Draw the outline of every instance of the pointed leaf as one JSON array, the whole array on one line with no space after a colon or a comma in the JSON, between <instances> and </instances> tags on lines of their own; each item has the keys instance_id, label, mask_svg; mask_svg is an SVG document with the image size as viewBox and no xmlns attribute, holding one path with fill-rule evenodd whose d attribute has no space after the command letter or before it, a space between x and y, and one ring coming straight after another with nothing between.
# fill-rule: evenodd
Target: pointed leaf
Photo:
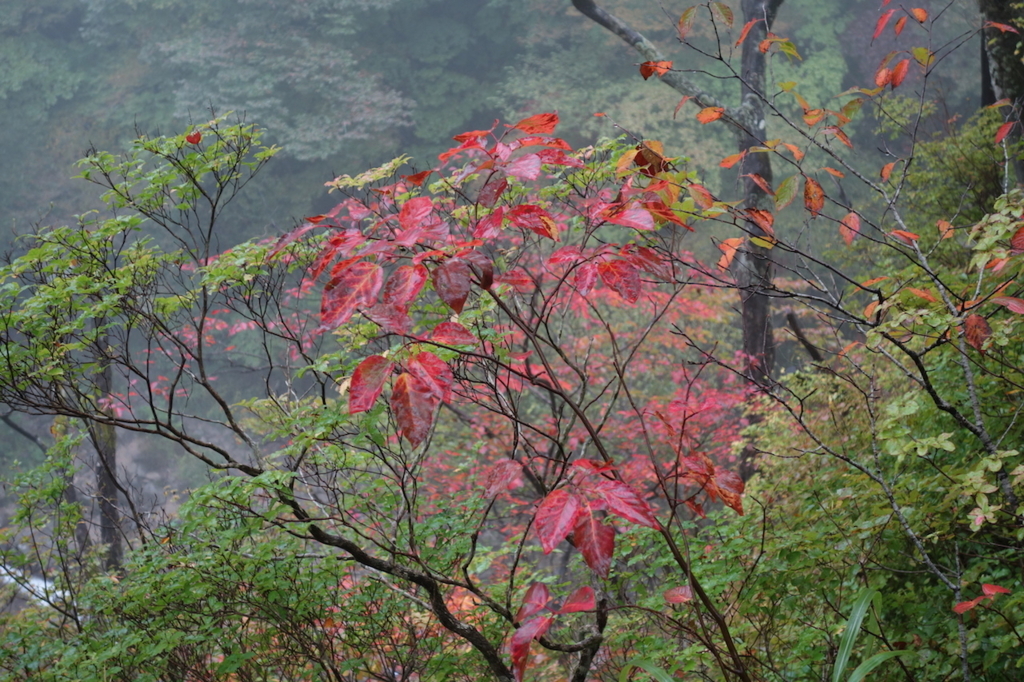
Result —
<instances>
[{"instance_id":1,"label":"pointed leaf","mask_svg":"<svg viewBox=\"0 0 1024 682\"><path fill-rule=\"evenodd\" d=\"M657 530L660 526L648 504L640 498L634 490L624 482L602 477L594 487L595 491L606 504L610 512L632 523Z\"/></svg>"},{"instance_id":2,"label":"pointed leaf","mask_svg":"<svg viewBox=\"0 0 1024 682\"><path fill-rule=\"evenodd\" d=\"M477 197L478 204L488 208L493 208L508 187L508 181L504 176L498 175L492 175L481 189ZM529 155L536 159L536 165L538 173L540 168L539 158L534 155ZM511 166L508 169L510 175L514 175ZM522 172L524 169L519 168L518 171Z\"/></svg>"},{"instance_id":3,"label":"pointed leaf","mask_svg":"<svg viewBox=\"0 0 1024 682\"><path fill-rule=\"evenodd\" d=\"M598 267L596 263L592 262L586 262L577 269L574 278L574 284L579 294L585 297L592 290L597 280L598 272Z\"/></svg>"},{"instance_id":4,"label":"pointed leaf","mask_svg":"<svg viewBox=\"0 0 1024 682\"><path fill-rule=\"evenodd\" d=\"M746 154L746 151L730 155L722 159L719 163L720 167L727 168L731 168L737 163L743 159Z\"/></svg>"},{"instance_id":5,"label":"pointed leaf","mask_svg":"<svg viewBox=\"0 0 1024 682\"><path fill-rule=\"evenodd\" d=\"M573 529L580 511L580 498L563 488L558 488L547 495L541 503L535 515L534 526L545 554L549 554Z\"/></svg>"},{"instance_id":6,"label":"pointed leaf","mask_svg":"<svg viewBox=\"0 0 1024 682\"><path fill-rule=\"evenodd\" d=\"M764 178L758 174L753 174L742 175L742 177L750 178L753 183L769 196L775 196L775 192Z\"/></svg>"},{"instance_id":7,"label":"pointed leaf","mask_svg":"<svg viewBox=\"0 0 1024 682\"><path fill-rule=\"evenodd\" d=\"M391 398L391 407L401 435L407 439L412 447L417 447L428 437L433 421L434 409L437 403L426 387L415 377L408 373L401 373L394 383Z\"/></svg>"},{"instance_id":8,"label":"pointed leaf","mask_svg":"<svg viewBox=\"0 0 1024 682\"><path fill-rule=\"evenodd\" d=\"M521 180L534 180L539 176L541 168L541 160L538 154L532 153L520 157L506 167L506 173L510 176L515 177Z\"/></svg>"},{"instance_id":9,"label":"pointed leaf","mask_svg":"<svg viewBox=\"0 0 1024 682\"><path fill-rule=\"evenodd\" d=\"M734 17L732 9L724 3L716 0L710 4L714 14L717 13L723 20L729 28L733 27Z\"/></svg>"},{"instance_id":10,"label":"pointed leaf","mask_svg":"<svg viewBox=\"0 0 1024 682\"><path fill-rule=\"evenodd\" d=\"M860 218L858 214L854 212L849 212L843 219L840 224L840 234L845 244L849 247L859 233L860 229Z\"/></svg>"},{"instance_id":11,"label":"pointed leaf","mask_svg":"<svg viewBox=\"0 0 1024 682\"><path fill-rule=\"evenodd\" d=\"M412 326L412 322L407 313L407 308L403 305L393 305L385 303L379 303L361 312L368 319L381 327L384 332L392 334L407 335Z\"/></svg>"},{"instance_id":12,"label":"pointed leaf","mask_svg":"<svg viewBox=\"0 0 1024 682\"><path fill-rule=\"evenodd\" d=\"M502 227L504 216L504 207L498 206L494 211L477 222L473 234L474 239L480 239L484 240L499 237L502 233Z\"/></svg>"},{"instance_id":13,"label":"pointed leaf","mask_svg":"<svg viewBox=\"0 0 1024 682\"><path fill-rule=\"evenodd\" d=\"M579 261L581 257L581 251L579 245L569 245L561 247L551 254L547 261L548 265L565 264L573 264Z\"/></svg>"},{"instance_id":14,"label":"pointed leaf","mask_svg":"<svg viewBox=\"0 0 1024 682\"><path fill-rule=\"evenodd\" d=\"M526 228L540 235L551 239L555 241L559 241L559 229L557 224L547 211L535 205L522 204L509 211L508 216L513 224L521 228Z\"/></svg>"},{"instance_id":15,"label":"pointed leaf","mask_svg":"<svg viewBox=\"0 0 1024 682\"><path fill-rule=\"evenodd\" d=\"M994 303L1001 305L1005 307L1012 312L1018 314L1024 314L1024 299L1013 297L994 297L990 300Z\"/></svg>"},{"instance_id":16,"label":"pointed leaf","mask_svg":"<svg viewBox=\"0 0 1024 682\"><path fill-rule=\"evenodd\" d=\"M745 484L739 474L731 470L716 466L714 476L718 489L718 493L725 505L733 509L740 516L744 515L742 503L742 496L745 488Z\"/></svg>"},{"instance_id":17,"label":"pointed leaf","mask_svg":"<svg viewBox=\"0 0 1024 682\"><path fill-rule=\"evenodd\" d=\"M603 524L601 520L594 515L592 507L585 503L579 511L577 520L573 530L575 546L582 554L586 563L600 577L607 578L610 569L614 548L614 542L615 530L610 526Z\"/></svg>"},{"instance_id":18,"label":"pointed leaf","mask_svg":"<svg viewBox=\"0 0 1024 682\"><path fill-rule=\"evenodd\" d=\"M776 211L781 210L792 203L796 196L798 191L800 174L794 174L783 180L775 191L775 203Z\"/></svg>"},{"instance_id":19,"label":"pointed leaf","mask_svg":"<svg viewBox=\"0 0 1024 682\"><path fill-rule=\"evenodd\" d=\"M513 670L516 682L522 682L527 662L530 645L533 640L542 636L549 628L554 618L550 616L531 619L523 624L512 636L510 644L510 654L513 665Z\"/></svg>"},{"instance_id":20,"label":"pointed leaf","mask_svg":"<svg viewBox=\"0 0 1024 682\"><path fill-rule=\"evenodd\" d=\"M529 117L518 122L512 127L531 135L548 134L553 132L559 121L559 116L555 113L543 113Z\"/></svg>"},{"instance_id":21,"label":"pointed leaf","mask_svg":"<svg viewBox=\"0 0 1024 682\"><path fill-rule=\"evenodd\" d=\"M448 364L429 351L419 353L409 360L406 369L422 383L433 397L445 403L450 403L452 399L452 385L454 381L454 376Z\"/></svg>"},{"instance_id":22,"label":"pointed leaf","mask_svg":"<svg viewBox=\"0 0 1024 682\"><path fill-rule=\"evenodd\" d=\"M909 59L903 59L893 67L889 80L890 86L894 89L902 83L908 72L910 62Z\"/></svg>"},{"instance_id":23,"label":"pointed leaf","mask_svg":"<svg viewBox=\"0 0 1024 682\"><path fill-rule=\"evenodd\" d=\"M404 265L395 269L384 286L382 296L383 303L394 305L404 305L410 303L421 291L428 277L427 268L421 265Z\"/></svg>"},{"instance_id":24,"label":"pointed leaf","mask_svg":"<svg viewBox=\"0 0 1024 682\"><path fill-rule=\"evenodd\" d=\"M750 221L754 223L764 234L770 237L774 237L774 228L773 230L774 217L772 213L766 210L749 208L744 210L744 212Z\"/></svg>"},{"instance_id":25,"label":"pointed leaf","mask_svg":"<svg viewBox=\"0 0 1024 682\"><path fill-rule=\"evenodd\" d=\"M603 282L629 303L635 303L639 298L641 291L641 283L638 269L626 260L611 260L598 264L598 272Z\"/></svg>"},{"instance_id":26,"label":"pointed leaf","mask_svg":"<svg viewBox=\"0 0 1024 682\"><path fill-rule=\"evenodd\" d=\"M991 335L992 331L986 319L980 315L976 314L972 314L967 316L964 321L964 327L965 339L969 345L979 351L983 351L983 346L985 342Z\"/></svg>"},{"instance_id":27,"label":"pointed leaf","mask_svg":"<svg viewBox=\"0 0 1024 682\"><path fill-rule=\"evenodd\" d=\"M718 267L724 271L728 269L738 249L742 244L745 239L741 237L725 239L719 246L719 249L723 251L723 255L717 263Z\"/></svg>"},{"instance_id":28,"label":"pointed leaf","mask_svg":"<svg viewBox=\"0 0 1024 682\"><path fill-rule=\"evenodd\" d=\"M691 585L683 585L665 591L663 594L665 601L670 604L679 604L686 603L692 600L693 596Z\"/></svg>"},{"instance_id":29,"label":"pointed leaf","mask_svg":"<svg viewBox=\"0 0 1024 682\"><path fill-rule=\"evenodd\" d=\"M591 611L596 608L596 599L594 591L590 586L583 586L574 592L557 612L559 614L565 614L578 612Z\"/></svg>"},{"instance_id":30,"label":"pointed leaf","mask_svg":"<svg viewBox=\"0 0 1024 682\"><path fill-rule=\"evenodd\" d=\"M484 480L484 484L485 490L483 494L485 498L491 498L503 491L511 488L516 482L522 471L522 466L518 461L511 459L502 459L491 468Z\"/></svg>"},{"instance_id":31,"label":"pointed leaf","mask_svg":"<svg viewBox=\"0 0 1024 682\"><path fill-rule=\"evenodd\" d=\"M681 41L684 41L689 33L696 17L696 13L698 10L698 6L692 6L683 11L679 20L677 23L677 30L678 36Z\"/></svg>"},{"instance_id":32,"label":"pointed leaf","mask_svg":"<svg viewBox=\"0 0 1024 682\"><path fill-rule=\"evenodd\" d=\"M825 194L820 184L815 179L805 176L804 199L805 208L810 212L812 218L817 217L820 213L824 206Z\"/></svg>"},{"instance_id":33,"label":"pointed leaf","mask_svg":"<svg viewBox=\"0 0 1024 682\"><path fill-rule=\"evenodd\" d=\"M378 264L363 261L359 261L348 266L335 274L324 289L321 306L321 326L325 329L332 329L349 321L357 308L372 306L383 283L383 270Z\"/></svg>"},{"instance_id":34,"label":"pointed leaf","mask_svg":"<svg viewBox=\"0 0 1024 682\"><path fill-rule=\"evenodd\" d=\"M514 617L514 621L520 623L544 610L550 600L550 595L548 587L544 584L539 582L533 582L528 589L524 596L522 604Z\"/></svg>"},{"instance_id":35,"label":"pointed leaf","mask_svg":"<svg viewBox=\"0 0 1024 682\"><path fill-rule=\"evenodd\" d=\"M1012 592L1008 589L994 584L982 584L982 591L985 596L994 596L998 594L1009 594Z\"/></svg>"},{"instance_id":36,"label":"pointed leaf","mask_svg":"<svg viewBox=\"0 0 1024 682\"><path fill-rule=\"evenodd\" d=\"M722 107L712 106L714 107L707 107L701 110L696 116L697 120L702 124L706 124L719 119L724 115L724 108Z\"/></svg>"},{"instance_id":37,"label":"pointed leaf","mask_svg":"<svg viewBox=\"0 0 1024 682\"><path fill-rule=\"evenodd\" d=\"M355 414L371 409L382 392L385 381L391 373L394 363L379 355L374 355L364 359L354 371L349 391L349 414Z\"/></svg>"},{"instance_id":38,"label":"pointed leaf","mask_svg":"<svg viewBox=\"0 0 1024 682\"><path fill-rule=\"evenodd\" d=\"M614 206L601 212L601 216L611 223L646 231L655 229L656 226L650 212L643 208L636 207L630 208L626 208L622 206Z\"/></svg>"},{"instance_id":39,"label":"pointed leaf","mask_svg":"<svg viewBox=\"0 0 1024 682\"><path fill-rule=\"evenodd\" d=\"M896 11L895 9L890 9L882 14L877 21L874 33L872 37L872 41L876 39L880 36L886 25Z\"/></svg>"},{"instance_id":40,"label":"pointed leaf","mask_svg":"<svg viewBox=\"0 0 1024 682\"><path fill-rule=\"evenodd\" d=\"M995 28L1003 33L1009 32L1016 33L1020 32L1015 28L1006 24L989 21L986 21L983 27L986 28Z\"/></svg>"},{"instance_id":41,"label":"pointed leaf","mask_svg":"<svg viewBox=\"0 0 1024 682\"><path fill-rule=\"evenodd\" d=\"M458 258L452 258L445 261L433 270L432 277L433 285L440 298L456 313L461 313L469 293L471 282L471 270L466 262Z\"/></svg>"},{"instance_id":42,"label":"pointed leaf","mask_svg":"<svg viewBox=\"0 0 1024 682\"><path fill-rule=\"evenodd\" d=\"M438 324L434 329L431 334L430 340L438 344L448 346L476 346L479 342L464 326L456 322L449 321Z\"/></svg>"},{"instance_id":43,"label":"pointed leaf","mask_svg":"<svg viewBox=\"0 0 1024 682\"><path fill-rule=\"evenodd\" d=\"M888 234L898 240L908 245L911 245L920 238L918 234L903 230L894 230Z\"/></svg>"},{"instance_id":44,"label":"pointed leaf","mask_svg":"<svg viewBox=\"0 0 1024 682\"><path fill-rule=\"evenodd\" d=\"M998 129L994 140L995 144L1000 144L1006 137L1012 129L1016 123L1015 121L1010 121L1001 125Z\"/></svg>"},{"instance_id":45,"label":"pointed leaf","mask_svg":"<svg viewBox=\"0 0 1024 682\"><path fill-rule=\"evenodd\" d=\"M979 603L986 598L983 596L979 596L974 599L956 604L953 608L953 611L958 614L962 614L975 608Z\"/></svg>"},{"instance_id":46,"label":"pointed leaf","mask_svg":"<svg viewBox=\"0 0 1024 682\"><path fill-rule=\"evenodd\" d=\"M739 46L744 42L753 26L759 22L763 22L763 19L753 19L745 23L735 44L735 48Z\"/></svg>"},{"instance_id":47,"label":"pointed leaf","mask_svg":"<svg viewBox=\"0 0 1024 682\"><path fill-rule=\"evenodd\" d=\"M880 175L884 182L888 182L894 167L897 162L893 161L883 166L880 172Z\"/></svg>"},{"instance_id":48,"label":"pointed leaf","mask_svg":"<svg viewBox=\"0 0 1024 682\"><path fill-rule=\"evenodd\" d=\"M433 204L430 198L426 197L417 197L407 201L403 205L399 215L399 223L403 229L410 229L419 226L424 223L431 214L433 210Z\"/></svg>"},{"instance_id":49,"label":"pointed leaf","mask_svg":"<svg viewBox=\"0 0 1024 682\"><path fill-rule=\"evenodd\" d=\"M894 27L894 32L896 36L899 36L903 31L907 21L907 16L901 16L897 21Z\"/></svg>"},{"instance_id":50,"label":"pointed leaf","mask_svg":"<svg viewBox=\"0 0 1024 682\"><path fill-rule=\"evenodd\" d=\"M688 184L688 190L691 197L698 206L703 209L711 208L714 202L714 197L709 191L702 186L697 184Z\"/></svg>"}]
</instances>

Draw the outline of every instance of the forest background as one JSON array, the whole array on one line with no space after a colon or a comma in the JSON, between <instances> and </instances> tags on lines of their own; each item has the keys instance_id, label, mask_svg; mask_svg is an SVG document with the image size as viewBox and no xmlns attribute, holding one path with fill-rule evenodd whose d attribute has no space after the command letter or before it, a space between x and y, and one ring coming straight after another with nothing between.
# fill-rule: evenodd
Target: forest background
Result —
<instances>
[{"instance_id":1,"label":"forest background","mask_svg":"<svg viewBox=\"0 0 1024 682\"><path fill-rule=\"evenodd\" d=\"M158 187L166 180L117 166L117 154L134 151L169 162L188 145L210 145L234 170L258 172L206 236L194 268L226 286L285 275L247 269L287 253L290 267L316 268L307 233L328 216L341 222L337 195L371 188L408 204L430 196L437 210L459 219L460 192L415 190L384 170L355 182L344 178L408 154L402 173L432 170L452 137L558 110L558 138L544 164L594 170L584 186L554 174L551 193L526 188L515 199L575 207L569 187L586 195L671 170L670 182L690 189L688 254L664 262L695 269L687 290L650 260L656 244L607 232L584 233L603 242L599 287L611 316L563 320L566 346L584 335L630 336L646 314L630 313L621 301L652 303L669 327L647 332L662 381L637 382L633 390L651 405L631 415L617 399L594 403L604 416L607 443L622 447L634 423L662 403L667 443L678 431L678 466L712 467L670 494L657 464L646 475L632 459L569 457L541 474L501 462L502 427L457 405L427 418L419 410L449 402L450 387L414 390L418 375L456 366L455 384L478 386L465 336L432 337L445 352L427 357L419 344L386 347L366 329L350 323L345 303L320 317L338 328L342 351L326 351L296 376L297 385L341 384L379 424L302 421L313 418L274 392L280 376L255 381L233 317L222 317L224 354L211 359L219 392L232 397L227 421L238 433L258 432L299 470L302 428L327 428L355 452L379 450L391 474L344 484L318 467L310 504L333 493L340 524L391 558L361 557L338 537L295 528L311 522L270 468L237 468L257 482L225 484L181 438L145 438L143 424L93 401L92 420L77 421L67 395L112 391L106 365L134 370L133 347L77 363L75 379L58 373L21 381L18 336L37 323L23 288L5 298L5 553L8 576L34 595L29 607L3 623L9 679L859 679L882 664L892 679L1016 679L1022 660L1016 315L1024 311L1012 275L1021 213L1012 185L1012 107L983 108L983 18L974 2L921 3L885 17L877 3L786 0L772 26L768 82L800 96L769 116L769 127L820 113L851 87L869 90L904 49L908 69L876 101L837 115L773 206L780 213L804 184L804 212L746 234L794 260L780 260L796 282L777 290L773 411L737 351L744 347L735 291L712 266L738 251L734 208L714 197L741 197L744 182L728 129L657 81L660 69L564 2L282 1L9 1L0 9L0 213L13 277L51 286L61 271L97 279L75 250L138 226L106 218L137 206L116 197L121 178ZM712 58L743 29L741 8L713 2L692 28L672 9L637 0L606 6L669 53L683 29L692 47L713 56L693 67L709 98L736 98L736 78ZM590 445L555 403L564 398L551 365L517 375L551 400L551 414L527 401L513 409L472 401L585 453ZM481 329L521 318L458 291L467 275L437 275L422 319L437 321L441 302L482 339ZM52 347L81 332L94 347L118 338L117 314L96 290L68 289L83 320L49 334ZM824 310L809 291L822 272L793 264L806 258L861 285L855 313L840 295ZM122 490L103 492L104 422L119 425L116 449ZM353 511L338 500L378 485L407 499ZM182 187L203 187L210 169L181 156ZM847 173L895 180L896 194L873 195L871 183L838 182ZM470 252L449 252L475 285L491 288ZM667 286L679 309L641 297L641 286ZM839 144L858 151L849 166L822 171ZM505 158L491 161L515 183L537 179ZM978 273L977 296L963 296L952 273ZM404 227L414 209L368 203ZM336 547L372 571L347 571L324 547ZM415 519L422 527L387 539L384 525ZM635 218L607 212L608 223L635 230L650 229ZM618 527L613 578L609 515L638 527ZM104 500L134 529L105 526ZM910 30L926 30L925 53L908 51ZM375 402L397 358L390 404ZM528 288L508 259L505 287ZM434 521L446 504L460 505L457 522ZM517 131L550 136L548 123L521 123ZM233 249L244 255L214 268L211 255ZM476 629L467 636L445 618L458 613ZM503 490L502 481L528 481L531 494ZM447 461L409 458L423 444ZM814 196L813 162L831 205ZM631 386L619 364L605 385ZM422 476L422 491L411 496L404 475ZM79 225L73 238L45 226ZM332 270L328 293L349 275ZM886 225L898 205L908 221ZM225 111L262 129L261 139ZM499 195L469 204L492 209Z\"/></svg>"}]
</instances>

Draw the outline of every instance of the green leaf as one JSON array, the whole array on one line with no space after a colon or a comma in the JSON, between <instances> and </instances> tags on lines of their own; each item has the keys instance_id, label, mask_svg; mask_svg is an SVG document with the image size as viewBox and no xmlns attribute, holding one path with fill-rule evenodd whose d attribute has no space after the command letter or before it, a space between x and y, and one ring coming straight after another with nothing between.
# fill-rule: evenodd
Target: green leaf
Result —
<instances>
[{"instance_id":1,"label":"green leaf","mask_svg":"<svg viewBox=\"0 0 1024 682\"><path fill-rule=\"evenodd\" d=\"M661 668L656 666L651 660L637 658L631 661L623 667L619 677L619 682L628 682L630 679L630 673L633 668L639 668L644 670L654 678L658 682L677 682L672 677Z\"/></svg>"},{"instance_id":2,"label":"green leaf","mask_svg":"<svg viewBox=\"0 0 1024 682\"><path fill-rule=\"evenodd\" d=\"M775 200L776 211L780 210L791 204L797 195L800 175L795 174L782 181L776 189Z\"/></svg>"},{"instance_id":3,"label":"green leaf","mask_svg":"<svg viewBox=\"0 0 1024 682\"><path fill-rule=\"evenodd\" d=\"M878 653L860 664L851 674L846 682L861 682L871 671L882 663L892 658L913 653L911 650L891 650Z\"/></svg>"},{"instance_id":4,"label":"green leaf","mask_svg":"<svg viewBox=\"0 0 1024 682\"><path fill-rule=\"evenodd\" d=\"M846 624L835 663L833 669L832 682L841 682L842 674L846 667L859 632L862 621L877 591L872 589L865 589L860 594L855 602L850 616Z\"/></svg>"}]
</instances>

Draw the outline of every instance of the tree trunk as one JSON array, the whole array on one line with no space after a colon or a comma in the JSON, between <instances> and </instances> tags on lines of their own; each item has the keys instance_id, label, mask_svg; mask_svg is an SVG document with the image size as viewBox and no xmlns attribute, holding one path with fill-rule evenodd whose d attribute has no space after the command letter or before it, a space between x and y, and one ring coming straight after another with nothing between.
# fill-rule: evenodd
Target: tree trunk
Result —
<instances>
[{"instance_id":1,"label":"tree trunk","mask_svg":"<svg viewBox=\"0 0 1024 682\"><path fill-rule=\"evenodd\" d=\"M1015 120L1019 123L1012 128L1006 139L1008 145L1015 146L1021 141L1021 113L1024 106L1024 64L1017 49L1022 35L992 27L982 30L982 49L986 58L982 63L982 106L986 106L986 90L993 102L1007 97L1013 105L1006 117L1007 121ZM1024 20L1024 9L1016 7L1008 0L979 0L979 9L984 21L1013 26L1015 21ZM1018 154L1012 159L1017 183L1024 184L1024 159ZM988 72L988 83L985 77L986 67Z\"/></svg>"},{"instance_id":2,"label":"tree trunk","mask_svg":"<svg viewBox=\"0 0 1024 682\"><path fill-rule=\"evenodd\" d=\"M93 421L89 425L89 434L97 453L96 475L97 479L97 494L100 516L100 530L101 542L108 548L104 567L109 571L118 571L122 564L122 550L121 525L118 504L118 488L116 480L116 430L114 426ZM103 360L102 369L97 377L96 385L101 399L111 396L113 381L113 369L109 362Z\"/></svg>"},{"instance_id":3,"label":"tree trunk","mask_svg":"<svg viewBox=\"0 0 1024 682\"><path fill-rule=\"evenodd\" d=\"M773 267L771 250L748 243L735 256L732 268L741 295L743 350L748 359L747 377L757 386L765 386L770 380L774 359L774 348L769 291L772 285ZM759 19L751 28L743 46L741 69L741 97L739 107L725 107L725 118L737 126L740 152L763 143L765 139L766 123L763 105L763 88L766 56L757 48L767 34L783 0L742 0L743 23ZM624 22L589 0L573 0L573 4L581 13L619 37L635 49L648 61L662 61L666 59L655 45ZM691 96L701 107L724 106L686 76L682 70L672 70L660 76L662 81L684 95ZM772 179L770 154L749 154L744 157L741 168L744 175L757 174L770 183ZM771 208L769 196L754 182L745 176L743 206L750 208ZM756 224L748 221L746 228L751 236L766 236Z\"/></svg>"}]
</instances>

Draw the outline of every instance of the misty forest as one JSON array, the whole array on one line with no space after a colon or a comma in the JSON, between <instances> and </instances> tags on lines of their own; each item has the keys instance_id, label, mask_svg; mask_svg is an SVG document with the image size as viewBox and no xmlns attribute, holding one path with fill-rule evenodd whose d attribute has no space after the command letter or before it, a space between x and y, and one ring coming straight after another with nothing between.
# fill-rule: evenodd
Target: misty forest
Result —
<instances>
[{"instance_id":1,"label":"misty forest","mask_svg":"<svg viewBox=\"0 0 1024 682\"><path fill-rule=\"evenodd\" d=\"M0 663L2 681L667 682L1024 680L1024 3L1007 0L684 0L4 0L0 5Z\"/></svg>"}]
</instances>

